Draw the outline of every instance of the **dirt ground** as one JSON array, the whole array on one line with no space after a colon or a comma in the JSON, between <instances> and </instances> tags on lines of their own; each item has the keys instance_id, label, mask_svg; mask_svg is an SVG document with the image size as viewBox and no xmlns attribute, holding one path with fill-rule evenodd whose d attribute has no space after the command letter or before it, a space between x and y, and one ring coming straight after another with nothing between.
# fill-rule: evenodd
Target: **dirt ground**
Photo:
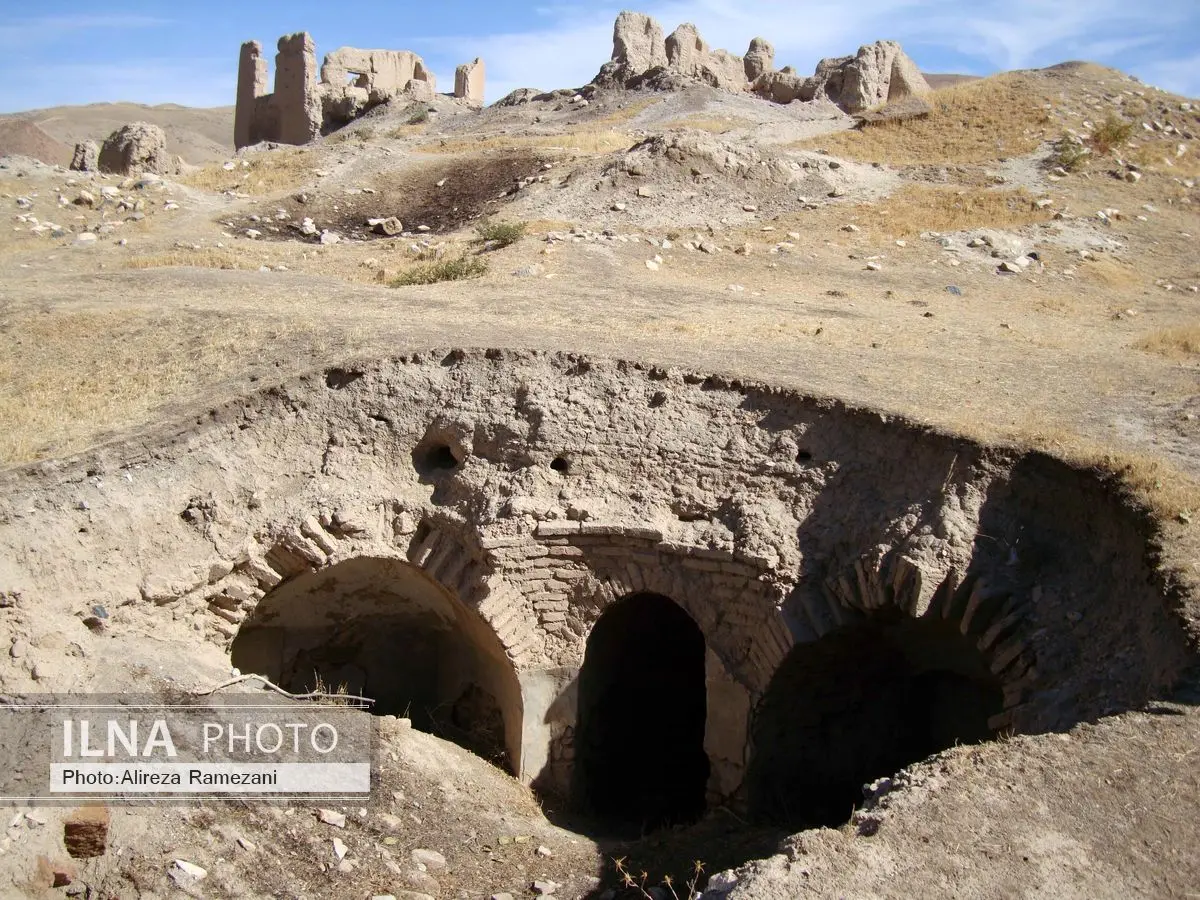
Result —
<instances>
[{"instance_id":1,"label":"dirt ground","mask_svg":"<svg viewBox=\"0 0 1200 900\"><path fill-rule=\"evenodd\" d=\"M988 442L1033 446L1123 476L1162 520L1164 563L1194 595L1200 587L1200 256L1200 121L1195 106L1095 66L1027 72L999 88L979 80L944 90L1018 92L1034 101L988 122L960 119L970 95L945 95L942 120L858 135L844 116L698 90L665 97L610 95L576 111L567 101L411 123L411 108L382 113L298 157L257 148L180 182L93 177L10 159L0 163L0 202L11 225L0 233L0 467L27 467L194 415L244 393L324 365L433 347L514 347L567 350L750 378L864 406ZM529 881L544 877L561 884L556 897L599 896L619 883L614 857L655 886L666 874L685 884L692 859L704 860L706 875L755 859L734 896L1200 897L1200 697L1193 679L1143 709L1080 725L1069 734L1031 735L948 751L897 778L899 786L842 827L788 835L748 827L733 810L716 810L697 826L627 845L587 835L488 764L424 734L396 731L385 807L351 819L342 837L363 864L340 873L328 849L329 829L303 809L205 807L172 817L147 809L120 810L114 830L129 854L79 866L96 897L175 896L163 875L173 858L204 858L213 875L192 896L363 896L412 890L445 897L528 896ZM35 885L29 860L59 852L59 810L39 824L14 808L0 866L14 895L58 896ZM1110 113L1134 124L1128 140L1070 174L1055 174L1054 143L1067 131L1086 137ZM385 286L431 257L461 254L487 261L482 278L409 287ZM662 132L688 134L692 149L644 175L628 170L626 148ZM446 872L402 883L386 862L434 842L450 861ZM527 223L524 238L491 251L474 239L480 217ZM229 663L209 646L193 680L220 681ZM369 233L367 217L398 215L408 232L388 239ZM327 245L292 228L306 215L341 239ZM280 160L275 179L253 181Z\"/></svg>"}]
</instances>

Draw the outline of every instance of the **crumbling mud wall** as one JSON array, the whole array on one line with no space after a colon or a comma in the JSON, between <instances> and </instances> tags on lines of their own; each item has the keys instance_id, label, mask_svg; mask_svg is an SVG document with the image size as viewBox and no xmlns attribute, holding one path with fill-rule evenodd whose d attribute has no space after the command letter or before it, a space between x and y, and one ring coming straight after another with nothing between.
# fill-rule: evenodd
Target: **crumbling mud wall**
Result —
<instances>
[{"instance_id":1,"label":"crumbling mud wall","mask_svg":"<svg viewBox=\"0 0 1200 900\"><path fill-rule=\"evenodd\" d=\"M689 82L700 82L731 92L750 91L766 99L784 104L796 101L828 100L847 113L858 113L878 105L928 93L931 89L914 63L894 41L880 41L861 47L855 55L821 60L813 76L803 78L791 67L775 70L774 48L764 37L753 38L743 58L709 46L692 23L684 23L664 39L661 25L646 14L624 11L615 20L612 59L602 67L593 84L621 88L678 88Z\"/></svg>"},{"instance_id":2,"label":"crumbling mud wall","mask_svg":"<svg viewBox=\"0 0 1200 900\"><path fill-rule=\"evenodd\" d=\"M635 704L612 661L632 660L653 674L656 648L693 633L702 652L679 663L686 702L690 784L672 784L656 801L749 802L786 747L853 745L845 756L869 767L938 745L1011 731L1047 731L1136 705L1166 688L1193 656L1154 558L1152 523L1096 475L1043 456L981 446L874 412L735 380L565 354L455 349L342 366L252 395L178 426L71 461L6 474L0 497L0 589L83 634L91 606L119 611L100 630L141 627L233 650L233 662L300 685L311 675L386 692L393 710L410 691L439 723L503 745L505 766L541 790L573 794L598 747L614 746L613 705ZM869 673L905 685L897 706L925 724L905 745L877 753L891 711L856 702L872 695ZM391 646L441 667L436 679L386 671ZM846 727L792 731L805 709ZM621 608L654 633L601 626ZM860 681L825 684L811 672L865 672ZM642 635L630 645L594 634ZM653 705L633 710L636 721L652 721Z\"/></svg>"},{"instance_id":3,"label":"crumbling mud wall","mask_svg":"<svg viewBox=\"0 0 1200 900\"><path fill-rule=\"evenodd\" d=\"M485 66L482 58L476 58L471 62L458 66L456 70L454 94L455 98L463 100L474 106L483 106L485 91Z\"/></svg>"},{"instance_id":4,"label":"crumbling mud wall","mask_svg":"<svg viewBox=\"0 0 1200 900\"><path fill-rule=\"evenodd\" d=\"M409 51L371 50L343 47L326 55L318 73L315 45L311 36L303 32L279 38L274 91L268 92L268 69L259 41L248 41L241 46L235 116L235 145L238 149L264 140L300 145L358 118L371 109L403 95L414 100L431 100L436 92L436 79L421 57ZM484 66L480 59L461 67L454 96L476 105L482 105L484 90Z\"/></svg>"}]
</instances>

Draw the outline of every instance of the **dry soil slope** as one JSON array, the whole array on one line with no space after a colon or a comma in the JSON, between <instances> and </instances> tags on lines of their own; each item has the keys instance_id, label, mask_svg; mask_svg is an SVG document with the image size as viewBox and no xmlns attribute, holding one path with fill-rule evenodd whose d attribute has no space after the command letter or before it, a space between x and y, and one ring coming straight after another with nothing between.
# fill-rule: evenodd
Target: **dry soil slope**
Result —
<instances>
[{"instance_id":1,"label":"dry soil slope","mask_svg":"<svg viewBox=\"0 0 1200 900\"><path fill-rule=\"evenodd\" d=\"M969 81L979 80L982 76L948 73L928 73L922 72L923 75L930 87L936 90L941 88L950 87L956 84Z\"/></svg>"},{"instance_id":2,"label":"dry soil slope","mask_svg":"<svg viewBox=\"0 0 1200 900\"><path fill-rule=\"evenodd\" d=\"M0 118L0 126L14 120L24 120L38 127L54 140L70 148L77 142L87 139L102 141L113 131L130 122L143 121L160 126L166 134L170 151L181 156L189 163L202 163L225 158L233 154L233 125L234 107L194 108L171 104L151 106L133 103L104 103L78 106L65 106L22 112Z\"/></svg>"},{"instance_id":3,"label":"dry soil slope","mask_svg":"<svg viewBox=\"0 0 1200 900\"><path fill-rule=\"evenodd\" d=\"M0 119L0 156L27 156L38 160L49 165L67 165L71 162L72 148L56 140L28 119L16 118Z\"/></svg>"}]
</instances>

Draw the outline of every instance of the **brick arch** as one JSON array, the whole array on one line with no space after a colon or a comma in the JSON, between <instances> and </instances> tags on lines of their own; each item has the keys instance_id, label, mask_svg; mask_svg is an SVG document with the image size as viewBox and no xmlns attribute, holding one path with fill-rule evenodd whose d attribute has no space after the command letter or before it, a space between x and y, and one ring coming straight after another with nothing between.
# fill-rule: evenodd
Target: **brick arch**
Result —
<instances>
[{"instance_id":1,"label":"brick arch","mask_svg":"<svg viewBox=\"0 0 1200 900\"><path fill-rule=\"evenodd\" d=\"M523 698L515 664L493 624L456 589L436 576L447 573L445 566L421 565L394 551L341 554L275 585L246 613L230 646L232 662L244 670L265 675L290 690L298 690L283 679L307 678L309 665L323 675L354 673L368 685L363 693L395 708L380 711L399 715L407 703L416 703L413 725L439 731L446 719L434 710L459 709L463 697L485 697L489 717L498 714L503 724L490 733L502 739L514 772L520 771L523 727ZM418 725L423 714L430 724ZM409 651L397 655L400 645Z\"/></svg>"},{"instance_id":2,"label":"brick arch","mask_svg":"<svg viewBox=\"0 0 1200 900\"><path fill-rule=\"evenodd\" d=\"M213 627L229 641L267 593L283 583L307 573L317 572L347 559L364 555L400 559L419 569L465 607L474 611L490 626L516 667L529 665L539 657L544 642L535 617L516 589L494 576L495 564L473 536L425 519L413 530L412 524L392 542L384 542L368 534L347 530L316 513L274 529L274 536L264 551L243 561L209 590L205 597Z\"/></svg>"},{"instance_id":3,"label":"brick arch","mask_svg":"<svg viewBox=\"0 0 1200 900\"><path fill-rule=\"evenodd\" d=\"M797 643L757 702L751 718L745 788L751 812L794 828L841 824L847 810L861 799L861 785L961 742L984 741L1015 724L1023 697L1037 675L1030 643L1028 610L1021 598L977 575L962 579L953 569L931 593L923 591L924 571L893 550L881 557L869 555L819 581L810 577L798 583L786 607Z\"/></svg>"},{"instance_id":4,"label":"brick arch","mask_svg":"<svg viewBox=\"0 0 1200 900\"><path fill-rule=\"evenodd\" d=\"M724 563L702 556L664 552L653 561L645 559L618 560L600 555L593 563L596 585L591 601L599 616L610 604L630 594L645 592L670 597L698 624L710 647L730 675L755 696L766 688L772 674L794 643L780 610L773 585L758 578L758 570L745 564Z\"/></svg>"},{"instance_id":5,"label":"brick arch","mask_svg":"<svg viewBox=\"0 0 1200 900\"><path fill-rule=\"evenodd\" d=\"M920 600L925 576L921 568L895 551L879 559L865 556L839 572L824 579L818 589L804 582L798 585L789 603L790 621L797 643L813 642L841 628L870 620L882 610L897 610L915 619L951 624L977 650L1004 691L1004 710L988 723L996 730L1017 725L1022 705L1037 676L1035 657L1027 629L1029 609L1027 599L990 583L986 576L951 570L937 586L927 606L922 609Z\"/></svg>"},{"instance_id":6,"label":"brick arch","mask_svg":"<svg viewBox=\"0 0 1200 900\"><path fill-rule=\"evenodd\" d=\"M410 540L406 555L408 560L450 591L468 608L475 610L492 629L503 646L510 660L519 668L530 665L540 657L544 641L532 610L518 591L503 579L493 578L494 568L477 542L470 541L459 533L425 521L421 523Z\"/></svg>"}]
</instances>

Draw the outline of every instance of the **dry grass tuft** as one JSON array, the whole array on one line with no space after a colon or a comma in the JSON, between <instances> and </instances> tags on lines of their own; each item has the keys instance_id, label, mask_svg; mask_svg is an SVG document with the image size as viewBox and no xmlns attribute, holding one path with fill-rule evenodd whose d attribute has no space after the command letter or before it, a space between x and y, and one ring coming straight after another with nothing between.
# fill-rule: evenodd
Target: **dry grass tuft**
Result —
<instances>
[{"instance_id":1,"label":"dry grass tuft","mask_svg":"<svg viewBox=\"0 0 1200 900\"><path fill-rule=\"evenodd\" d=\"M1157 330L1144 336L1133 345L1137 349L1177 359L1184 359L1200 355L1200 325L1189 325Z\"/></svg>"},{"instance_id":2,"label":"dry grass tuft","mask_svg":"<svg viewBox=\"0 0 1200 900\"><path fill-rule=\"evenodd\" d=\"M1146 171L1180 179L1191 179L1200 178L1200 154L1195 148L1172 139L1155 137L1140 143L1122 156L1126 161L1134 163ZM1177 152L1180 146L1185 147L1182 156Z\"/></svg>"},{"instance_id":3,"label":"dry grass tuft","mask_svg":"<svg viewBox=\"0 0 1200 900\"><path fill-rule=\"evenodd\" d=\"M261 264L227 248L203 248L199 250L173 250L134 256L127 260L126 267L133 269L145 269L165 267L189 267L233 270L237 269L246 270L257 269Z\"/></svg>"},{"instance_id":4,"label":"dry grass tuft","mask_svg":"<svg viewBox=\"0 0 1200 900\"><path fill-rule=\"evenodd\" d=\"M996 228L1013 228L1051 220L1052 211L1036 209L1033 196L1023 190L989 190L977 188L954 189L924 185L908 185L881 201L857 207L852 219L862 227L884 236L900 238L914 236L924 231L951 232L983 227Z\"/></svg>"},{"instance_id":5,"label":"dry grass tuft","mask_svg":"<svg viewBox=\"0 0 1200 900\"><path fill-rule=\"evenodd\" d=\"M234 191L257 196L267 196L292 190L304 184L311 179L316 163L315 156L308 150L281 150L264 152L238 160L232 170L227 171L222 164L213 164L180 179L182 183L193 187L215 191Z\"/></svg>"},{"instance_id":6,"label":"dry grass tuft","mask_svg":"<svg viewBox=\"0 0 1200 900\"><path fill-rule=\"evenodd\" d=\"M396 126L386 133L386 137L397 140L413 137L423 134L428 130L428 121L415 122L411 120L407 124Z\"/></svg>"},{"instance_id":7,"label":"dry grass tuft","mask_svg":"<svg viewBox=\"0 0 1200 900\"><path fill-rule=\"evenodd\" d=\"M346 352L347 336L333 334L327 324L295 318L287 323L143 310L36 313L11 317L0 332L0 464L13 464L78 452L95 443L98 434L145 423L155 418L163 404L211 398L216 385L254 370L267 357L294 359L293 368L312 365L314 360Z\"/></svg>"},{"instance_id":8,"label":"dry grass tuft","mask_svg":"<svg viewBox=\"0 0 1200 900\"><path fill-rule=\"evenodd\" d=\"M953 86L933 92L928 98L933 107L931 114L924 118L884 123L858 131L847 131L799 142L793 146L806 148L821 147L834 155L861 161L897 165L980 163L1006 156L1014 156L1032 152L1046 138L1050 117L1044 106L1049 101L1026 75L1005 74Z\"/></svg>"},{"instance_id":9,"label":"dry grass tuft","mask_svg":"<svg viewBox=\"0 0 1200 900\"><path fill-rule=\"evenodd\" d=\"M1200 509L1200 485L1162 460L1143 454L1116 451L1063 429L1052 427L1048 429L1032 429L1017 435L1018 442L1074 464L1099 470L1115 476L1160 519L1168 521L1190 516Z\"/></svg>"},{"instance_id":10,"label":"dry grass tuft","mask_svg":"<svg viewBox=\"0 0 1200 900\"><path fill-rule=\"evenodd\" d=\"M617 127L662 101L661 97L651 97L627 103L624 107L558 135L500 135L472 138L445 138L418 146L416 152L444 154L466 153L488 150L539 149L568 150L586 154L603 154L627 150L638 141Z\"/></svg>"},{"instance_id":11,"label":"dry grass tuft","mask_svg":"<svg viewBox=\"0 0 1200 900\"><path fill-rule=\"evenodd\" d=\"M976 419L956 422L951 426L953 431L981 442L1009 444L1023 450L1036 450L1076 466L1093 469L1113 476L1120 480L1134 497L1162 521L1178 521L1188 518L1200 510L1200 483L1163 460L1146 454L1119 450L1078 433L1067 427L1033 413L1023 421L1003 427Z\"/></svg>"},{"instance_id":12,"label":"dry grass tuft","mask_svg":"<svg viewBox=\"0 0 1200 900\"><path fill-rule=\"evenodd\" d=\"M553 231L569 231L573 227L575 223L566 220L552 219L535 219L526 222L527 231L531 234L543 234Z\"/></svg>"},{"instance_id":13,"label":"dry grass tuft","mask_svg":"<svg viewBox=\"0 0 1200 900\"><path fill-rule=\"evenodd\" d=\"M651 96L629 102L623 107L615 110L600 118L593 120L589 127L594 128L603 128L615 126L631 120L641 113L653 106L663 102L663 98Z\"/></svg>"},{"instance_id":14,"label":"dry grass tuft","mask_svg":"<svg viewBox=\"0 0 1200 900\"><path fill-rule=\"evenodd\" d=\"M443 154L469 153L491 150L531 150L538 149L574 151L585 154L602 154L627 150L637 142L629 134L609 129L581 129L558 135L504 135L475 139L461 138L453 139L449 138L421 145L415 148L417 152Z\"/></svg>"},{"instance_id":15,"label":"dry grass tuft","mask_svg":"<svg viewBox=\"0 0 1200 900\"><path fill-rule=\"evenodd\" d=\"M1098 256L1093 259L1078 263L1077 272L1090 282L1114 289L1129 289L1147 280L1130 264L1110 256Z\"/></svg>"}]
</instances>

